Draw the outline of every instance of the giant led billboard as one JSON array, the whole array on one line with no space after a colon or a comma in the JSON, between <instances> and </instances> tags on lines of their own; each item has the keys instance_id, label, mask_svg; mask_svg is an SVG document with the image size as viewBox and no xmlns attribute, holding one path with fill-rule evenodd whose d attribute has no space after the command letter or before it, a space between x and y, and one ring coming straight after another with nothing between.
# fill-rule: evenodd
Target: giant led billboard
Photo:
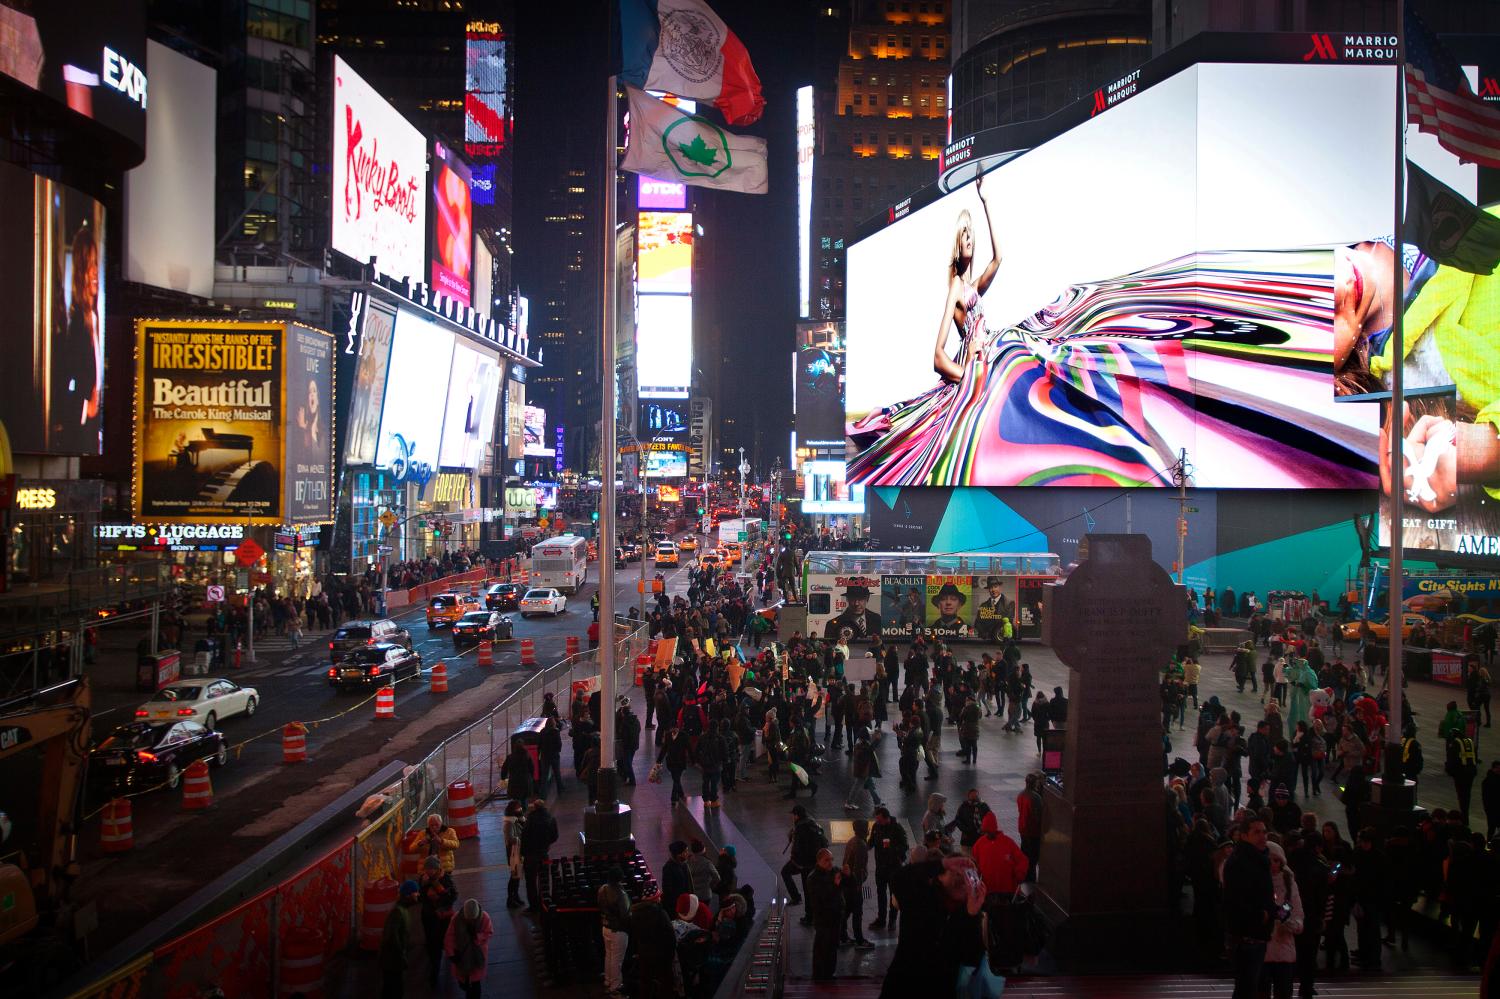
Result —
<instances>
[{"instance_id":1,"label":"giant led billboard","mask_svg":"<svg viewBox=\"0 0 1500 999\"><path fill-rule=\"evenodd\" d=\"M642 294L691 294L693 224L691 212L639 212L637 232L637 273L638 291Z\"/></svg>"},{"instance_id":2,"label":"giant led billboard","mask_svg":"<svg viewBox=\"0 0 1500 999\"><path fill-rule=\"evenodd\" d=\"M798 323L798 347L794 355L794 399L795 421L799 446L844 448L844 323Z\"/></svg>"},{"instance_id":3,"label":"giant led billboard","mask_svg":"<svg viewBox=\"0 0 1500 999\"><path fill-rule=\"evenodd\" d=\"M500 22L475 20L466 25L465 124L465 150L467 155L476 161L492 159L505 148L512 126L508 101L507 42Z\"/></svg>"},{"instance_id":4,"label":"giant led billboard","mask_svg":"<svg viewBox=\"0 0 1500 999\"><path fill-rule=\"evenodd\" d=\"M9 165L0 164L0 321L0 342L5 345L0 367L0 418L14 451L95 455L101 451L105 370L105 335L106 213L103 204L75 189Z\"/></svg>"},{"instance_id":5,"label":"giant led billboard","mask_svg":"<svg viewBox=\"0 0 1500 999\"><path fill-rule=\"evenodd\" d=\"M870 485L1173 485L1171 469L1186 451L1192 486L1373 488L1378 484L1379 407L1335 403L1335 259L1344 249L1391 232L1393 71L1389 67L1308 63L1292 65L1200 64L1169 77L849 247L846 418L850 440L849 481ZM1425 136L1413 137L1407 155L1447 183L1473 190L1473 176ZM1339 142L1328 130L1331 122L1359 143Z\"/></svg>"},{"instance_id":6,"label":"giant led billboard","mask_svg":"<svg viewBox=\"0 0 1500 999\"><path fill-rule=\"evenodd\" d=\"M813 92L811 85L798 88L796 95L796 139L798 224L799 316L806 317L810 315L810 231L816 137Z\"/></svg>"},{"instance_id":7,"label":"giant led billboard","mask_svg":"<svg viewBox=\"0 0 1500 999\"><path fill-rule=\"evenodd\" d=\"M640 295L637 304L637 373L640 397L688 398L691 381L692 349L692 297L687 295Z\"/></svg>"},{"instance_id":8,"label":"giant led billboard","mask_svg":"<svg viewBox=\"0 0 1500 999\"><path fill-rule=\"evenodd\" d=\"M404 468L416 472L415 480L420 481L423 473L436 473L440 463L440 443L445 408L437 399L437 394L448 386L454 347L454 334L412 311L402 310L397 314L376 454L376 466L388 469Z\"/></svg>"},{"instance_id":9,"label":"giant led billboard","mask_svg":"<svg viewBox=\"0 0 1500 999\"><path fill-rule=\"evenodd\" d=\"M473 201L468 165L441 142L435 142L431 176L431 248L430 283L441 295L470 306L474 271ZM486 311L491 303L484 302Z\"/></svg>"},{"instance_id":10,"label":"giant led billboard","mask_svg":"<svg viewBox=\"0 0 1500 999\"><path fill-rule=\"evenodd\" d=\"M141 320L137 324L134 512L139 520L279 525L296 513L306 520L327 519L331 385L330 370L331 342L325 334L282 323ZM302 483L298 502L289 505L284 495L287 486ZM286 475L288 455L303 469ZM288 344L294 344L297 361L287 364ZM288 448L288 428L295 427L296 441Z\"/></svg>"},{"instance_id":11,"label":"giant led billboard","mask_svg":"<svg viewBox=\"0 0 1500 999\"><path fill-rule=\"evenodd\" d=\"M486 445L491 439L503 371L496 354L460 341L455 346L448 385L439 463L445 468L477 469L481 463Z\"/></svg>"},{"instance_id":12,"label":"giant led billboard","mask_svg":"<svg viewBox=\"0 0 1500 999\"><path fill-rule=\"evenodd\" d=\"M399 280L406 278L415 283L425 283L427 151L423 136L341 58L334 57L334 146L332 158L332 248L364 264L374 257L376 270Z\"/></svg>"},{"instance_id":13,"label":"giant led billboard","mask_svg":"<svg viewBox=\"0 0 1500 999\"><path fill-rule=\"evenodd\" d=\"M395 309L362 293L353 295L355 307L349 323L359 350L355 359L355 373L345 432L345 463L351 465L368 465L374 462L385 395L396 314Z\"/></svg>"}]
</instances>

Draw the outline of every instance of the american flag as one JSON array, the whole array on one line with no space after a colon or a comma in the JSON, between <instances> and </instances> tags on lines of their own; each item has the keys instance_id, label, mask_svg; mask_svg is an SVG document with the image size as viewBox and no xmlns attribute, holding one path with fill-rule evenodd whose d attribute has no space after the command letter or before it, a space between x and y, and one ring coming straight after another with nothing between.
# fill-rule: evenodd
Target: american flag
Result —
<instances>
[{"instance_id":1,"label":"american flag","mask_svg":"<svg viewBox=\"0 0 1500 999\"><path fill-rule=\"evenodd\" d=\"M1408 2L1404 17L1406 52L1405 76L1408 120L1422 131L1435 134L1440 144L1463 161L1500 169L1500 105L1489 105L1473 93L1459 65L1437 38L1415 14Z\"/></svg>"}]
</instances>

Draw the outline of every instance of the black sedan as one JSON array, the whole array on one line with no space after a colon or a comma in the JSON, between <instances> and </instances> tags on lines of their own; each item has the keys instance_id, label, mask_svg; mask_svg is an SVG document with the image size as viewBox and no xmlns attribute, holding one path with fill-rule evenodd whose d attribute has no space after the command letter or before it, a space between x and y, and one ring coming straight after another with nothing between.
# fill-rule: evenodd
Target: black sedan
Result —
<instances>
[{"instance_id":1,"label":"black sedan","mask_svg":"<svg viewBox=\"0 0 1500 999\"><path fill-rule=\"evenodd\" d=\"M384 687L419 675L422 663L420 655L396 643L378 643L354 650L327 670L329 685L337 689L364 686Z\"/></svg>"},{"instance_id":2,"label":"black sedan","mask_svg":"<svg viewBox=\"0 0 1500 999\"><path fill-rule=\"evenodd\" d=\"M228 759L226 743L222 734L191 721L156 723L141 721L120 726L91 751L88 772L90 786L108 792L147 790L159 786L178 788L183 773L193 762L204 760L221 767Z\"/></svg>"},{"instance_id":3,"label":"black sedan","mask_svg":"<svg viewBox=\"0 0 1500 999\"><path fill-rule=\"evenodd\" d=\"M517 610L520 596L524 593L525 587L512 583L498 583L490 586L486 594L485 602L487 608L494 611Z\"/></svg>"},{"instance_id":4,"label":"black sedan","mask_svg":"<svg viewBox=\"0 0 1500 999\"><path fill-rule=\"evenodd\" d=\"M453 625L452 632L454 647L487 639L492 640L510 640L513 636L513 623L511 619L494 611L484 610L468 612Z\"/></svg>"}]
</instances>

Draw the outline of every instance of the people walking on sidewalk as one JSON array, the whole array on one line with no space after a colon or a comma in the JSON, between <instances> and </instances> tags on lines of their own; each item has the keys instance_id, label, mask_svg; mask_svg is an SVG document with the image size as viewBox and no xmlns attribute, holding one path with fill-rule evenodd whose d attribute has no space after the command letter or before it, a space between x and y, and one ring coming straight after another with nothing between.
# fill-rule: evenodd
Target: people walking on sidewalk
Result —
<instances>
[{"instance_id":1,"label":"people walking on sidewalk","mask_svg":"<svg viewBox=\"0 0 1500 999\"><path fill-rule=\"evenodd\" d=\"M547 808L544 801L538 798L533 801L527 814L521 836L521 853L527 888L527 911L534 914L541 911L540 875L547 863L550 847L559 839L556 821Z\"/></svg>"},{"instance_id":2,"label":"people walking on sidewalk","mask_svg":"<svg viewBox=\"0 0 1500 999\"><path fill-rule=\"evenodd\" d=\"M618 866L613 866L606 872L604 882L597 891L596 900L601 916L601 930L604 953L604 985L608 999L620 999L623 995L623 966L629 941L628 931L631 903L623 885L624 873Z\"/></svg>"},{"instance_id":3,"label":"people walking on sidewalk","mask_svg":"<svg viewBox=\"0 0 1500 999\"><path fill-rule=\"evenodd\" d=\"M455 979L462 989L465 999L480 999L488 964L489 943L494 934L491 918L476 899L470 898L464 904L460 912L449 921L444 948L452 965Z\"/></svg>"},{"instance_id":4,"label":"people walking on sidewalk","mask_svg":"<svg viewBox=\"0 0 1500 999\"><path fill-rule=\"evenodd\" d=\"M405 999L405 980L410 957L411 922L420 903L420 886L417 881L408 879L399 885L397 904L388 912L382 932L378 953L382 982L381 999Z\"/></svg>"},{"instance_id":5,"label":"people walking on sidewalk","mask_svg":"<svg viewBox=\"0 0 1500 999\"><path fill-rule=\"evenodd\" d=\"M520 889L524 876L521 854L521 834L524 827L525 804L521 799L513 798L507 802L503 823L503 834L509 878L507 886L507 908L511 909L520 908L523 904L520 894Z\"/></svg>"},{"instance_id":6,"label":"people walking on sidewalk","mask_svg":"<svg viewBox=\"0 0 1500 999\"><path fill-rule=\"evenodd\" d=\"M441 860L434 856L429 856L424 863L424 868L419 879L421 919L426 950L428 981L430 987L436 990L444 948L444 941L457 899L457 892L450 873L444 870Z\"/></svg>"}]
</instances>

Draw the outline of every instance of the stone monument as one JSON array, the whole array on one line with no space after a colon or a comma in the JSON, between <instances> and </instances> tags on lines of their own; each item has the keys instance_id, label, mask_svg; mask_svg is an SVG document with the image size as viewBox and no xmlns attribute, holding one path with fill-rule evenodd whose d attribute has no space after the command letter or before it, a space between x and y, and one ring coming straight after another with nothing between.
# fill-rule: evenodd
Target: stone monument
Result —
<instances>
[{"instance_id":1,"label":"stone monument","mask_svg":"<svg viewBox=\"0 0 1500 999\"><path fill-rule=\"evenodd\" d=\"M1137 959L1167 946L1168 860L1159 684L1162 671L1187 634L1186 594L1152 558L1148 535L1090 535L1080 553L1081 562L1059 583L1049 584L1044 593L1043 637L1069 669L1067 722L1061 781L1049 783L1044 792L1044 827L1037 898L1041 911L1054 928L1053 950L1059 957L1083 960Z\"/></svg>"}]
</instances>

